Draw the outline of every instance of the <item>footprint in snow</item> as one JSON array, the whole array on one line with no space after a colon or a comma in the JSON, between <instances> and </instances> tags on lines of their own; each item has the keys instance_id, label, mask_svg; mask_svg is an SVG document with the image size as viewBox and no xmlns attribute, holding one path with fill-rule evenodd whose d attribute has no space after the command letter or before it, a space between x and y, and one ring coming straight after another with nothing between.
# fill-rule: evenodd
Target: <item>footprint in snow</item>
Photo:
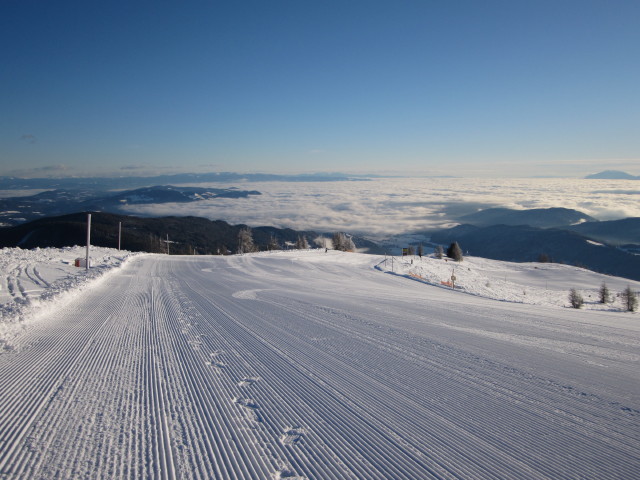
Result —
<instances>
[{"instance_id":1,"label":"footprint in snow","mask_svg":"<svg viewBox=\"0 0 640 480\"><path fill-rule=\"evenodd\" d=\"M262 418L258 412L259 406L251 399L235 397L232 402L242 407L245 413L249 419L257 423L262 422Z\"/></svg>"},{"instance_id":2,"label":"footprint in snow","mask_svg":"<svg viewBox=\"0 0 640 480\"><path fill-rule=\"evenodd\" d=\"M283 434L280 438L281 443L284 445L289 446L297 444L302 438L305 431L303 428L295 427L290 427L285 430Z\"/></svg>"},{"instance_id":3,"label":"footprint in snow","mask_svg":"<svg viewBox=\"0 0 640 480\"><path fill-rule=\"evenodd\" d=\"M226 364L220 361L204 361L205 365L213 367L218 371L222 371L225 367L226 369Z\"/></svg>"},{"instance_id":4,"label":"footprint in snow","mask_svg":"<svg viewBox=\"0 0 640 480\"><path fill-rule=\"evenodd\" d=\"M240 387L249 387L253 385L254 383L258 381L258 377L246 377L237 384Z\"/></svg>"},{"instance_id":5,"label":"footprint in snow","mask_svg":"<svg viewBox=\"0 0 640 480\"><path fill-rule=\"evenodd\" d=\"M290 469L285 467L286 468L282 468L272 475L273 480L280 480L284 479L291 480L306 480L306 477L298 475Z\"/></svg>"}]
</instances>

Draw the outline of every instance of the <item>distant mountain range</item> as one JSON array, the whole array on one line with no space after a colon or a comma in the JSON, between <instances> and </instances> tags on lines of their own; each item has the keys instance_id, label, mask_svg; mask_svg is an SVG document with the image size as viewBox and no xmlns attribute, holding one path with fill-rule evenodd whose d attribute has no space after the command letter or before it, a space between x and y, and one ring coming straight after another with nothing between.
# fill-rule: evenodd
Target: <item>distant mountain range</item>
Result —
<instances>
[{"instance_id":1,"label":"distant mountain range","mask_svg":"<svg viewBox=\"0 0 640 480\"><path fill-rule=\"evenodd\" d=\"M598 173L589 175L584 178L589 179L598 179L621 180L640 180L640 176L635 176L622 171L612 170L607 170Z\"/></svg>"},{"instance_id":2,"label":"distant mountain range","mask_svg":"<svg viewBox=\"0 0 640 480\"><path fill-rule=\"evenodd\" d=\"M97 190L132 189L155 185L207 183L256 182L270 182L274 181L289 182L325 182L348 181L364 181L378 176L372 175L349 175L341 173L326 173L291 175L259 174L261 173L244 174L229 172L217 172L200 174L193 173L142 177L129 176L123 177L78 177L56 178L36 178L0 177L0 190L31 189L92 189Z\"/></svg>"},{"instance_id":3,"label":"distant mountain range","mask_svg":"<svg viewBox=\"0 0 640 480\"><path fill-rule=\"evenodd\" d=\"M573 231L594 240L618 246L623 246L629 244L636 245L640 245L640 218L635 217L609 221L590 222L569 226L565 230Z\"/></svg>"},{"instance_id":4,"label":"distant mountain range","mask_svg":"<svg viewBox=\"0 0 640 480\"><path fill-rule=\"evenodd\" d=\"M85 189L59 189L46 191L32 196L22 197L13 197L0 199L0 224L6 226L17 225L34 219L80 211L109 211L116 214L120 208L130 205L143 204L178 203L195 202L216 198L245 198L251 195L261 195L259 191L252 190L248 191L235 188L224 189L220 188L177 187L169 185L148 187L118 192L108 192Z\"/></svg>"},{"instance_id":5,"label":"distant mountain range","mask_svg":"<svg viewBox=\"0 0 640 480\"><path fill-rule=\"evenodd\" d=\"M594 271L636 280L640 280L640 257L606 244L593 241L575 232L558 229L544 229L522 225L499 225L484 227L477 227L469 225L463 225L435 233L431 238L432 242L447 245L456 240L466 254L493 259L520 262L534 262L546 258L553 262L577 265ZM640 224L640 218L635 220Z\"/></svg>"},{"instance_id":6,"label":"distant mountain range","mask_svg":"<svg viewBox=\"0 0 640 480\"><path fill-rule=\"evenodd\" d=\"M600 222L579 211L560 208L525 210L497 209L493 208L462 217L469 222L452 228L438 231L431 235L431 242L447 246L456 240L464 252L474 256L518 262L533 262L545 258L555 262L582 266L591 270L632 279L640 280L640 256L632 253L640 251L640 218L630 218L613 221Z\"/></svg>"},{"instance_id":7,"label":"distant mountain range","mask_svg":"<svg viewBox=\"0 0 640 480\"><path fill-rule=\"evenodd\" d=\"M231 188L202 188L165 185L114 192L97 191L93 189L55 189L31 196L0 199L0 223L6 227L0 229L0 246L20 246L24 248L84 244L86 214L71 213L79 210L94 212L92 239L96 245L112 247L117 245L117 223L123 223L122 247L129 250L159 252L166 250L166 235L170 236L173 253L215 253L235 250L238 232L244 226L194 217L141 218L117 214L119 209L128 205L196 202L216 198L244 198L254 195L260 195L260 191ZM538 260L543 256L553 261L584 266L595 271L640 280L640 255L632 254L640 252L640 218L601 222L580 211L563 208L516 210L504 208L491 208L458 217L462 225L432 233L430 242L445 245L457 240L465 252L475 256L520 262ZM297 231L266 226L253 229L255 242L264 249L273 235L281 245L296 241L298 235L306 235L309 241L320 235L314 231ZM361 237L354 237L355 246L369 249L369 253L384 253L379 246Z\"/></svg>"},{"instance_id":8,"label":"distant mountain range","mask_svg":"<svg viewBox=\"0 0 640 480\"><path fill-rule=\"evenodd\" d=\"M562 208L532 209L526 210L516 210L505 208L489 208L484 210L463 216L458 219L462 224L469 224L477 226L504 225L527 225L535 227L546 228L572 225L585 222L594 222L598 220L577 210Z\"/></svg>"},{"instance_id":9,"label":"distant mountain range","mask_svg":"<svg viewBox=\"0 0 640 480\"><path fill-rule=\"evenodd\" d=\"M168 236L170 242L170 252L174 254L205 254L234 253L238 243L238 232L246 225L231 225L226 222L218 220L214 221L198 217L167 217L149 218L94 212L92 216L91 229L91 241L93 245L114 248L118 246L118 223L122 223L121 247L126 250L165 253L167 247L166 240ZM86 244L86 232L87 214L83 212L54 217L48 217L11 227L0 228L0 248L8 247L37 248L82 245ZM266 250L272 236L283 249L288 243L295 243L298 237L304 235L313 247L313 242L320 234L313 231L299 231L265 226L252 228L254 242L262 250ZM369 249L370 253L382 253L381 249L374 243L360 237L352 237L357 248Z\"/></svg>"}]
</instances>

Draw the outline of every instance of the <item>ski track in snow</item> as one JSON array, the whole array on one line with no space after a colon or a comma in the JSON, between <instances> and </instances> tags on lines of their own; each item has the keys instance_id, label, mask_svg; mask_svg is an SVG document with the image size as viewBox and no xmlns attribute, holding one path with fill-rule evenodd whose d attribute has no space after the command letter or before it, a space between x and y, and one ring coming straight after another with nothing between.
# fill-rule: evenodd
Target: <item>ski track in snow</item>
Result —
<instances>
[{"instance_id":1,"label":"ski track in snow","mask_svg":"<svg viewBox=\"0 0 640 480\"><path fill-rule=\"evenodd\" d=\"M137 258L60 308L53 309L14 339L16 349L0 354L0 478L65 478L414 479L631 479L640 471L640 345L637 315L543 307L498 302L444 289L376 270L374 257L350 254L305 252L224 257L181 257L147 256ZM6 276L7 287L17 298L29 293L14 280L25 276L44 286L47 282L33 266Z\"/></svg>"}]
</instances>

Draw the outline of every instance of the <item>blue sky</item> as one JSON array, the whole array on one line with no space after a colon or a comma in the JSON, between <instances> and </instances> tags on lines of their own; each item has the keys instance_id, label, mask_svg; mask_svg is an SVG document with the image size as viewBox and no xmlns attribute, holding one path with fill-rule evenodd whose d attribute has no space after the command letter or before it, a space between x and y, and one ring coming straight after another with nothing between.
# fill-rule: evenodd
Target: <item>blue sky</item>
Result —
<instances>
[{"instance_id":1,"label":"blue sky","mask_svg":"<svg viewBox=\"0 0 640 480\"><path fill-rule=\"evenodd\" d=\"M304 1L254 1L232 2L198 1L60 1L3 0L0 5L0 92L0 175L32 176L106 174L129 175L176 172L226 171L291 173L321 171L473 175L582 175L614 167L640 173L640 1Z\"/></svg>"}]
</instances>

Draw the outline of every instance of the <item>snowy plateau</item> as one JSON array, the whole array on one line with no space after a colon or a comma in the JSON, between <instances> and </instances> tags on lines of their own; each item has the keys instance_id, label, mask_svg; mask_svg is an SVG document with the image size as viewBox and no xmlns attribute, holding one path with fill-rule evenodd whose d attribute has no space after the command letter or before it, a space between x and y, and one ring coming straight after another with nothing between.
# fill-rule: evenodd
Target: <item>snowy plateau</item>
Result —
<instances>
[{"instance_id":1,"label":"snowy plateau","mask_svg":"<svg viewBox=\"0 0 640 480\"><path fill-rule=\"evenodd\" d=\"M74 259L84 257L84 248L0 250L0 479L303 479L640 479L640 314L625 312L616 294L628 286L638 292L640 283L563 265L509 263L469 257L458 263L430 257L390 257L320 250L275 252L230 256L174 256L127 253L103 248L92 248L92 269L75 268ZM575 287L586 301L582 310L569 308L568 291ZM604 281L614 295L611 303L598 304L598 290Z\"/></svg>"}]
</instances>

